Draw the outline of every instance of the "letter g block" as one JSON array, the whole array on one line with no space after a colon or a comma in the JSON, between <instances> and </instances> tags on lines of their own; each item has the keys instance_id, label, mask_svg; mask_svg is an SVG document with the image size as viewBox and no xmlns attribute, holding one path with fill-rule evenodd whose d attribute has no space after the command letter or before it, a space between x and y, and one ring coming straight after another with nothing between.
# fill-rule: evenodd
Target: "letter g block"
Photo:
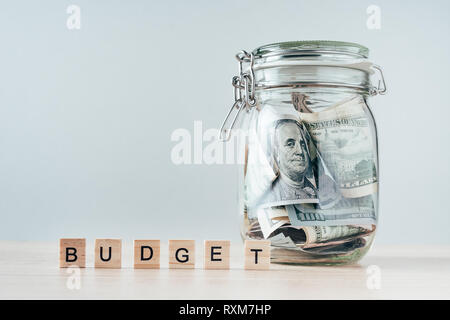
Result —
<instances>
[{"instance_id":1,"label":"letter g block","mask_svg":"<svg viewBox=\"0 0 450 320\"><path fill-rule=\"evenodd\" d=\"M169 240L169 268L185 268L189 269L195 267L195 240Z\"/></svg>"}]
</instances>

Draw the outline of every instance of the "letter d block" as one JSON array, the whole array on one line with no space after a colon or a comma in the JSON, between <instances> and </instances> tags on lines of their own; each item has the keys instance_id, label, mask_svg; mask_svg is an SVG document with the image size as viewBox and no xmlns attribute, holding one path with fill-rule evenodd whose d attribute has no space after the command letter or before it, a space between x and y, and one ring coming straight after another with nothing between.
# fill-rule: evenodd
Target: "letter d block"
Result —
<instances>
[{"instance_id":1,"label":"letter d block","mask_svg":"<svg viewBox=\"0 0 450 320\"><path fill-rule=\"evenodd\" d=\"M169 268L194 268L195 264L195 240L169 240Z\"/></svg>"},{"instance_id":2,"label":"letter d block","mask_svg":"<svg viewBox=\"0 0 450 320\"><path fill-rule=\"evenodd\" d=\"M268 240L246 240L244 246L245 254L245 258L244 269L269 269L270 263L270 246L271 242Z\"/></svg>"},{"instance_id":3,"label":"letter d block","mask_svg":"<svg viewBox=\"0 0 450 320\"><path fill-rule=\"evenodd\" d=\"M134 269L160 269L160 240L134 240Z\"/></svg>"},{"instance_id":4,"label":"letter d block","mask_svg":"<svg viewBox=\"0 0 450 320\"><path fill-rule=\"evenodd\" d=\"M229 269L230 261L230 240L215 241L209 240L205 240L204 245L204 269Z\"/></svg>"},{"instance_id":5,"label":"letter d block","mask_svg":"<svg viewBox=\"0 0 450 320\"><path fill-rule=\"evenodd\" d=\"M86 262L86 239L60 239L60 257L59 262L60 268L66 268L68 267L77 266L81 268L85 268Z\"/></svg>"},{"instance_id":6,"label":"letter d block","mask_svg":"<svg viewBox=\"0 0 450 320\"><path fill-rule=\"evenodd\" d=\"M122 239L95 239L95 268L114 268L121 269L122 247Z\"/></svg>"}]
</instances>

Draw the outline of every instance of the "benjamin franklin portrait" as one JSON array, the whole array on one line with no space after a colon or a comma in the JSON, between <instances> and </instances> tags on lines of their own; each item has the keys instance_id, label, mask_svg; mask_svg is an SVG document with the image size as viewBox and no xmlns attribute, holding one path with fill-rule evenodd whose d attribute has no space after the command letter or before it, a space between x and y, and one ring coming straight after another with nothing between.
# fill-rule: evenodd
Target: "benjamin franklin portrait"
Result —
<instances>
[{"instance_id":1,"label":"benjamin franklin portrait","mask_svg":"<svg viewBox=\"0 0 450 320\"><path fill-rule=\"evenodd\" d=\"M282 119L275 122L271 137L270 148L272 153L271 157L278 172L278 176L273 183L271 188L265 196L263 202L270 204L307 203L317 203L318 199L313 167L311 160L304 127L298 122L292 119Z\"/></svg>"}]
</instances>

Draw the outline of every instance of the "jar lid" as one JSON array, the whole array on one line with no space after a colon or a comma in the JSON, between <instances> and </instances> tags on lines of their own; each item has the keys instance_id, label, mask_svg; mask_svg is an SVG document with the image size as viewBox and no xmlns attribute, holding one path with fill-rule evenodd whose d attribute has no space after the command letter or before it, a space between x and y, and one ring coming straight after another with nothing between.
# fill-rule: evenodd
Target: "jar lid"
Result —
<instances>
[{"instance_id":1,"label":"jar lid","mask_svg":"<svg viewBox=\"0 0 450 320\"><path fill-rule=\"evenodd\" d=\"M256 59L277 56L281 56L285 57L294 56L297 58L304 56L310 59L316 56L329 55L346 56L350 56L354 58L364 59L368 58L369 53L369 49L366 47L356 43L336 41L320 40L313 40L309 41L295 41L275 43L266 45L257 48L252 52Z\"/></svg>"},{"instance_id":2,"label":"jar lid","mask_svg":"<svg viewBox=\"0 0 450 320\"><path fill-rule=\"evenodd\" d=\"M231 79L234 90L234 102L221 127L219 139L225 141L229 139L231 131L241 111L246 107L250 108L258 105L255 96L256 89L267 90L281 88L324 87L357 90L365 94L373 95L386 93L386 86L381 68L368 61L369 49L359 44L348 42L320 40L296 41L275 43L262 46L255 49L251 54L244 50L240 51L235 56L239 63L239 74ZM376 86L372 85L369 77L378 71L379 78ZM339 72L335 71L340 68Z\"/></svg>"}]
</instances>

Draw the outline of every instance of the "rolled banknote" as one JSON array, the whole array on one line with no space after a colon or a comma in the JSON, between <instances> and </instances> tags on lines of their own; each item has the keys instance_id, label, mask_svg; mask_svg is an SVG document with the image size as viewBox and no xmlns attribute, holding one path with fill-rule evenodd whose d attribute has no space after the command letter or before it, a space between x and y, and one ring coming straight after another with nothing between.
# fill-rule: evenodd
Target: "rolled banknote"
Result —
<instances>
[{"instance_id":1,"label":"rolled banknote","mask_svg":"<svg viewBox=\"0 0 450 320\"><path fill-rule=\"evenodd\" d=\"M296 226L326 226L349 225L367 225L376 224L376 213L372 196L365 196L367 197L355 198L342 198L334 207L327 209L321 209L316 206L309 204L305 204L289 205L285 207L287 211L291 225Z\"/></svg>"},{"instance_id":2,"label":"rolled banknote","mask_svg":"<svg viewBox=\"0 0 450 320\"><path fill-rule=\"evenodd\" d=\"M377 191L378 183L376 162L377 158L374 125L367 114L368 110L363 98L358 96L320 112L310 113L300 113L300 118L305 125L318 150L339 186L343 197L354 198L369 195Z\"/></svg>"},{"instance_id":3,"label":"rolled banknote","mask_svg":"<svg viewBox=\"0 0 450 320\"><path fill-rule=\"evenodd\" d=\"M304 227L296 228L289 225L284 225L277 230L274 234L281 233L286 237L291 238L298 247L309 251L313 250L314 252L329 250L324 248L327 248L342 246L346 243L355 241L356 239L364 237L370 234L374 229L370 226L343 226L321 227Z\"/></svg>"},{"instance_id":4,"label":"rolled banknote","mask_svg":"<svg viewBox=\"0 0 450 320\"><path fill-rule=\"evenodd\" d=\"M365 246L367 241L363 238L357 238L339 245L327 246L315 248L304 248L298 247L295 249L282 247L278 248L274 248L271 252L271 262L294 263L309 263L313 262L318 263L336 263L336 254L339 254L338 262L344 257L353 255L356 250Z\"/></svg>"},{"instance_id":5,"label":"rolled banknote","mask_svg":"<svg viewBox=\"0 0 450 320\"><path fill-rule=\"evenodd\" d=\"M341 226L322 226L306 227L302 227L306 235L305 245L327 242L333 240L340 239L352 236L359 234L363 234L368 232L367 228L351 226L347 225Z\"/></svg>"},{"instance_id":6,"label":"rolled banknote","mask_svg":"<svg viewBox=\"0 0 450 320\"><path fill-rule=\"evenodd\" d=\"M282 207L276 208L264 208L258 210L258 221L265 239L267 239L274 235L275 231L281 229L292 228L285 236L290 236L295 242L303 247L314 246L314 244L327 243L338 240L341 242L335 244L346 242L341 240L352 236L365 234L372 232L371 225L367 226L340 225L338 226L301 226L299 227L293 226L286 220L273 219L272 217L278 218L284 216L286 209Z\"/></svg>"}]
</instances>

